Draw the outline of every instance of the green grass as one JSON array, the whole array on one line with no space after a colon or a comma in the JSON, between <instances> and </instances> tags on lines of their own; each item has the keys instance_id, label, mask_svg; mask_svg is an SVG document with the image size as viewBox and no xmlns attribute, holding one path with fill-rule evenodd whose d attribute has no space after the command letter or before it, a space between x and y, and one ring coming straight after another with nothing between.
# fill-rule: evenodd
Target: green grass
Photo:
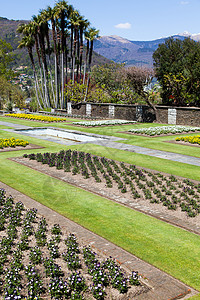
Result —
<instances>
[{"instance_id":1,"label":"green grass","mask_svg":"<svg viewBox=\"0 0 200 300\"><path fill-rule=\"evenodd\" d=\"M93 194L69 185L63 182L31 169L11 161L0 159L0 180L23 193L56 211L125 249L131 253L150 263L181 280L187 284L197 289L200 289L200 259L200 237L196 235L183 230L130 209Z\"/></svg>"},{"instance_id":2,"label":"green grass","mask_svg":"<svg viewBox=\"0 0 200 300\"><path fill-rule=\"evenodd\" d=\"M189 134L182 134L174 136L154 137L136 136L136 135L121 133L128 130L132 128L154 127L159 125L160 126L164 126L168 124L160 124L142 123L142 124L111 126L87 128L74 126L76 125L61 123L48 123L50 124L44 123L31 121L20 119L13 119L8 117L4 117L0 116L0 121L4 121L23 125L35 127L54 127L80 131L84 132L88 132L92 133L119 137L125 139L120 143L130 144L143 147L182 154L186 154L190 156L200 157L200 153L199 148L169 143L165 141L175 140L176 137L181 136L186 136ZM77 119L67 118L67 122L80 121ZM196 133L193 133L189 135L196 135Z\"/></svg>"},{"instance_id":3,"label":"green grass","mask_svg":"<svg viewBox=\"0 0 200 300\"><path fill-rule=\"evenodd\" d=\"M93 194L70 185L7 159L8 157L20 156L24 153L38 152L57 151L68 148L61 145L31 137L25 137L29 142L35 144L45 147L44 149L26 150L0 153L0 180L23 193L87 228L111 241L144 260L152 264L194 288L200 290L200 237L196 235L135 211ZM67 147L114 159L130 163L168 173L193 179L200 180L199 167L147 156L90 144ZM23 135L10 133L0 130L0 137L19 137L24 138ZM145 144L148 138L139 137L129 139L138 143ZM103 127L100 133L104 132L111 134L115 129ZM155 139L154 143L162 144L164 138L160 137ZM91 128L83 131L96 131L98 128Z\"/></svg>"},{"instance_id":4,"label":"green grass","mask_svg":"<svg viewBox=\"0 0 200 300\"><path fill-rule=\"evenodd\" d=\"M45 152L49 151L54 152L69 148L76 149L80 151L89 152L96 155L103 156L108 158L126 162L132 164L146 168L153 169L158 171L167 173L200 181L200 174L198 166L190 165L154 157L151 157L147 155L139 154L116 149L112 149L110 148L97 145L89 144L82 144L71 146L69 147L47 141L42 140L35 138L9 132L1 131L0 129L0 137L5 138L12 138L10 137L22 138L29 141L29 143L36 144L39 146L46 148L42 149L28 150L24 149L23 153L29 152L30 153ZM6 152L0 154L1 156L5 157L15 156L19 156L19 152L6 153Z\"/></svg>"}]
</instances>

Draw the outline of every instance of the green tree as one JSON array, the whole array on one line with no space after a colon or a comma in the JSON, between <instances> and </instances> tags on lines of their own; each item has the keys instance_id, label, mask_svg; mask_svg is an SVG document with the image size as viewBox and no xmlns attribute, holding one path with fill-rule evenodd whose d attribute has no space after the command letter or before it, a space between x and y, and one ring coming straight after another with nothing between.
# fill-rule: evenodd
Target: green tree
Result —
<instances>
[{"instance_id":1,"label":"green tree","mask_svg":"<svg viewBox=\"0 0 200 300\"><path fill-rule=\"evenodd\" d=\"M4 40L0 39L0 76L4 76L5 78L10 79L14 76L14 74L10 67L10 63L12 62L12 55L11 50L12 52L12 46Z\"/></svg>"},{"instance_id":2,"label":"green tree","mask_svg":"<svg viewBox=\"0 0 200 300\"><path fill-rule=\"evenodd\" d=\"M200 43L190 39L191 38L187 38L181 41L181 40L170 38L165 41L165 43L160 45L153 55L154 63L155 75L159 81L162 88L162 94L161 94L164 104L169 105L183 106L187 105L200 106L200 98L199 100L200 88L199 80L200 76Z\"/></svg>"},{"instance_id":3,"label":"green tree","mask_svg":"<svg viewBox=\"0 0 200 300\"><path fill-rule=\"evenodd\" d=\"M6 109L10 111L14 106L14 105L20 108L23 108L25 104L24 103L24 96L22 90L8 81L4 76L0 76L0 109Z\"/></svg>"},{"instance_id":4,"label":"green tree","mask_svg":"<svg viewBox=\"0 0 200 300\"><path fill-rule=\"evenodd\" d=\"M99 87L103 87L103 90L106 91L107 97L107 102L118 103L134 103L141 102L143 95L139 94L134 83L136 83L135 76L133 82L133 69L129 68L125 68L124 64L118 64L114 63L106 64L102 66L93 66L91 74L91 82L93 86L96 85ZM137 78L138 73L134 73ZM146 76L145 79L146 81Z\"/></svg>"}]
</instances>

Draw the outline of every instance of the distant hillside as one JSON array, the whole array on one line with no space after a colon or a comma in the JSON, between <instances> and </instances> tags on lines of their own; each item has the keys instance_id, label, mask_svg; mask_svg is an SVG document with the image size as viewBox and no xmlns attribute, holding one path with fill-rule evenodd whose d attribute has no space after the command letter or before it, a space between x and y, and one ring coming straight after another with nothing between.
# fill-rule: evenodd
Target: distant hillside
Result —
<instances>
[{"instance_id":1,"label":"distant hillside","mask_svg":"<svg viewBox=\"0 0 200 300\"><path fill-rule=\"evenodd\" d=\"M153 53L158 47L158 45L164 43L167 38L162 38L150 41L131 41L127 39L122 38L118 36L103 36L99 39L94 41L94 50L98 53L118 63L126 63L126 65L132 65L152 67L153 65L153 61L152 57ZM183 40L185 37L192 36L190 37L197 41L200 39L200 35L190 35L187 33L178 35L174 35L173 38Z\"/></svg>"},{"instance_id":2,"label":"distant hillside","mask_svg":"<svg viewBox=\"0 0 200 300\"><path fill-rule=\"evenodd\" d=\"M157 49L159 44L164 43L168 37L154 40L150 41L131 41L118 36L110 36L103 36L97 40L94 41L94 47L93 64L102 64L107 63L111 60L118 63L126 63L127 66L131 65L153 67L152 53ZM31 66L28 54L25 49L17 49L21 37L16 31L18 26L22 23L27 23L30 21L24 20L9 20L5 18L0 17L0 38L5 40L11 44L16 55L13 63L13 67L29 65L27 66L31 67ZM172 37L183 40L186 37L190 37L196 41L200 41L200 34L190 34L187 32L183 32L185 33L175 35Z\"/></svg>"},{"instance_id":3,"label":"distant hillside","mask_svg":"<svg viewBox=\"0 0 200 300\"><path fill-rule=\"evenodd\" d=\"M9 20L6 18L0 17L0 38L11 44L13 48L13 53L17 55L15 57L14 55L14 60L12 64L13 67L17 67L21 65L24 66L29 65L27 66L31 67L31 65L27 50L25 49L17 49L20 39L21 41L21 36L17 31L18 26L23 23L27 23L30 21L24 20ZM93 64L104 64L109 62L109 59L106 58L101 55L94 52L92 65Z\"/></svg>"}]
</instances>

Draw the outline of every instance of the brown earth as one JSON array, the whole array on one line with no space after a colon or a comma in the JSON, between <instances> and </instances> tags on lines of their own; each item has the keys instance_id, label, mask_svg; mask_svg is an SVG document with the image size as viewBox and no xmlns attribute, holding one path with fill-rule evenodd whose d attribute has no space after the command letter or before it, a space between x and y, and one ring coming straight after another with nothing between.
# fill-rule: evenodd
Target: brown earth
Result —
<instances>
[{"instance_id":1,"label":"brown earth","mask_svg":"<svg viewBox=\"0 0 200 300\"><path fill-rule=\"evenodd\" d=\"M45 147L41 147L37 145L31 144L30 144L25 147L19 146L14 147L16 148L12 147L6 147L2 149L0 149L0 153L3 152L17 151L24 150L39 149L41 149Z\"/></svg>"},{"instance_id":2,"label":"brown earth","mask_svg":"<svg viewBox=\"0 0 200 300\"><path fill-rule=\"evenodd\" d=\"M106 288L106 293L105 300L107 299L126 300L135 298L136 295L140 295L144 294L150 290L150 287L147 286L142 278L140 278L141 285L137 286L129 286L127 294L122 294L117 290L110 286ZM61 238L59 245L59 252L60 256L55 259L55 263L59 265L64 273L63 279L67 280L67 278L73 273L67 267L67 263L63 260L62 255L67 249L64 241L66 240L70 233L69 229L61 226L62 233ZM82 249L88 245L78 240L79 248L80 251L79 258L82 267L78 270L85 279L88 287L92 286L92 277L88 274L86 265L85 265L83 256ZM36 266L38 271L41 276L46 291L41 294L42 299L51 299L50 295L48 292L48 287L51 280L45 276L45 268L42 263ZM29 256L32 248L38 245L37 244L34 234L29 237L29 249L22 252L23 254L22 262L24 266L28 266L30 262ZM47 218L47 230L46 234L47 238L48 243L53 237L51 230L54 224L54 218ZM22 281L21 279L22 287L21 294L26 296L28 292L26 287L28 282L24 270L19 273L22 275ZM20 240L21 235L22 231L22 227L17 227L17 231L18 235L16 239L12 248L12 252L16 250L17 244ZM42 256L44 259L50 257L49 252L47 245L39 248L42 250ZM38 227L39 222L42 216L38 214L33 224L33 232L36 232ZM88 289L84 294L84 299L91 300L95 299L91 293ZM95 257L101 262L105 261L107 257L99 252ZM8 256L8 260L5 264L5 268L9 268L12 257L12 253ZM127 278L132 274L129 269L121 269ZM0 241L4 235L6 237L6 229L0 232ZM23 212L23 219L27 211L27 210ZM19 201L18 199L14 199L15 203ZM8 197L9 190L6 188ZM23 202L22 198L19 200ZM93 251L95 249L90 249Z\"/></svg>"}]
</instances>

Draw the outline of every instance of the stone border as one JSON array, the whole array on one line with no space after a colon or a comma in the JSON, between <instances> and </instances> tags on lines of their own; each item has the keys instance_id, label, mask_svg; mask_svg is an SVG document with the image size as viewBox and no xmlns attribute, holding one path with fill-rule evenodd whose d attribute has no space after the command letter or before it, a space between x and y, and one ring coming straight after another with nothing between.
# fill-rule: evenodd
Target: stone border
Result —
<instances>
[{"instance_id":1,"label":"stone border","mask_svg":"<svg viewBox=\"0 0 200 300\"><path fill-rule=\"evenodd\" d=\"M25 207L29 209L33 207L37 209L39 214L54 223L59 223L61 227L67 227L69 231L75 234L81 242L89 244L103 255L115 257L124 269L132 270L136 270L145 276L142 280L150 289L144 294L137 295L134 299L137 300L165 300L186 299L194 295L197 295L199 292L193 289L176 279L162 271L152 265L147 263L105 239L92 232L72 221L25 195L1 182L0 183L0 188L3 188L15 198L24 203Z\"/></svg>"}]
</instances>

